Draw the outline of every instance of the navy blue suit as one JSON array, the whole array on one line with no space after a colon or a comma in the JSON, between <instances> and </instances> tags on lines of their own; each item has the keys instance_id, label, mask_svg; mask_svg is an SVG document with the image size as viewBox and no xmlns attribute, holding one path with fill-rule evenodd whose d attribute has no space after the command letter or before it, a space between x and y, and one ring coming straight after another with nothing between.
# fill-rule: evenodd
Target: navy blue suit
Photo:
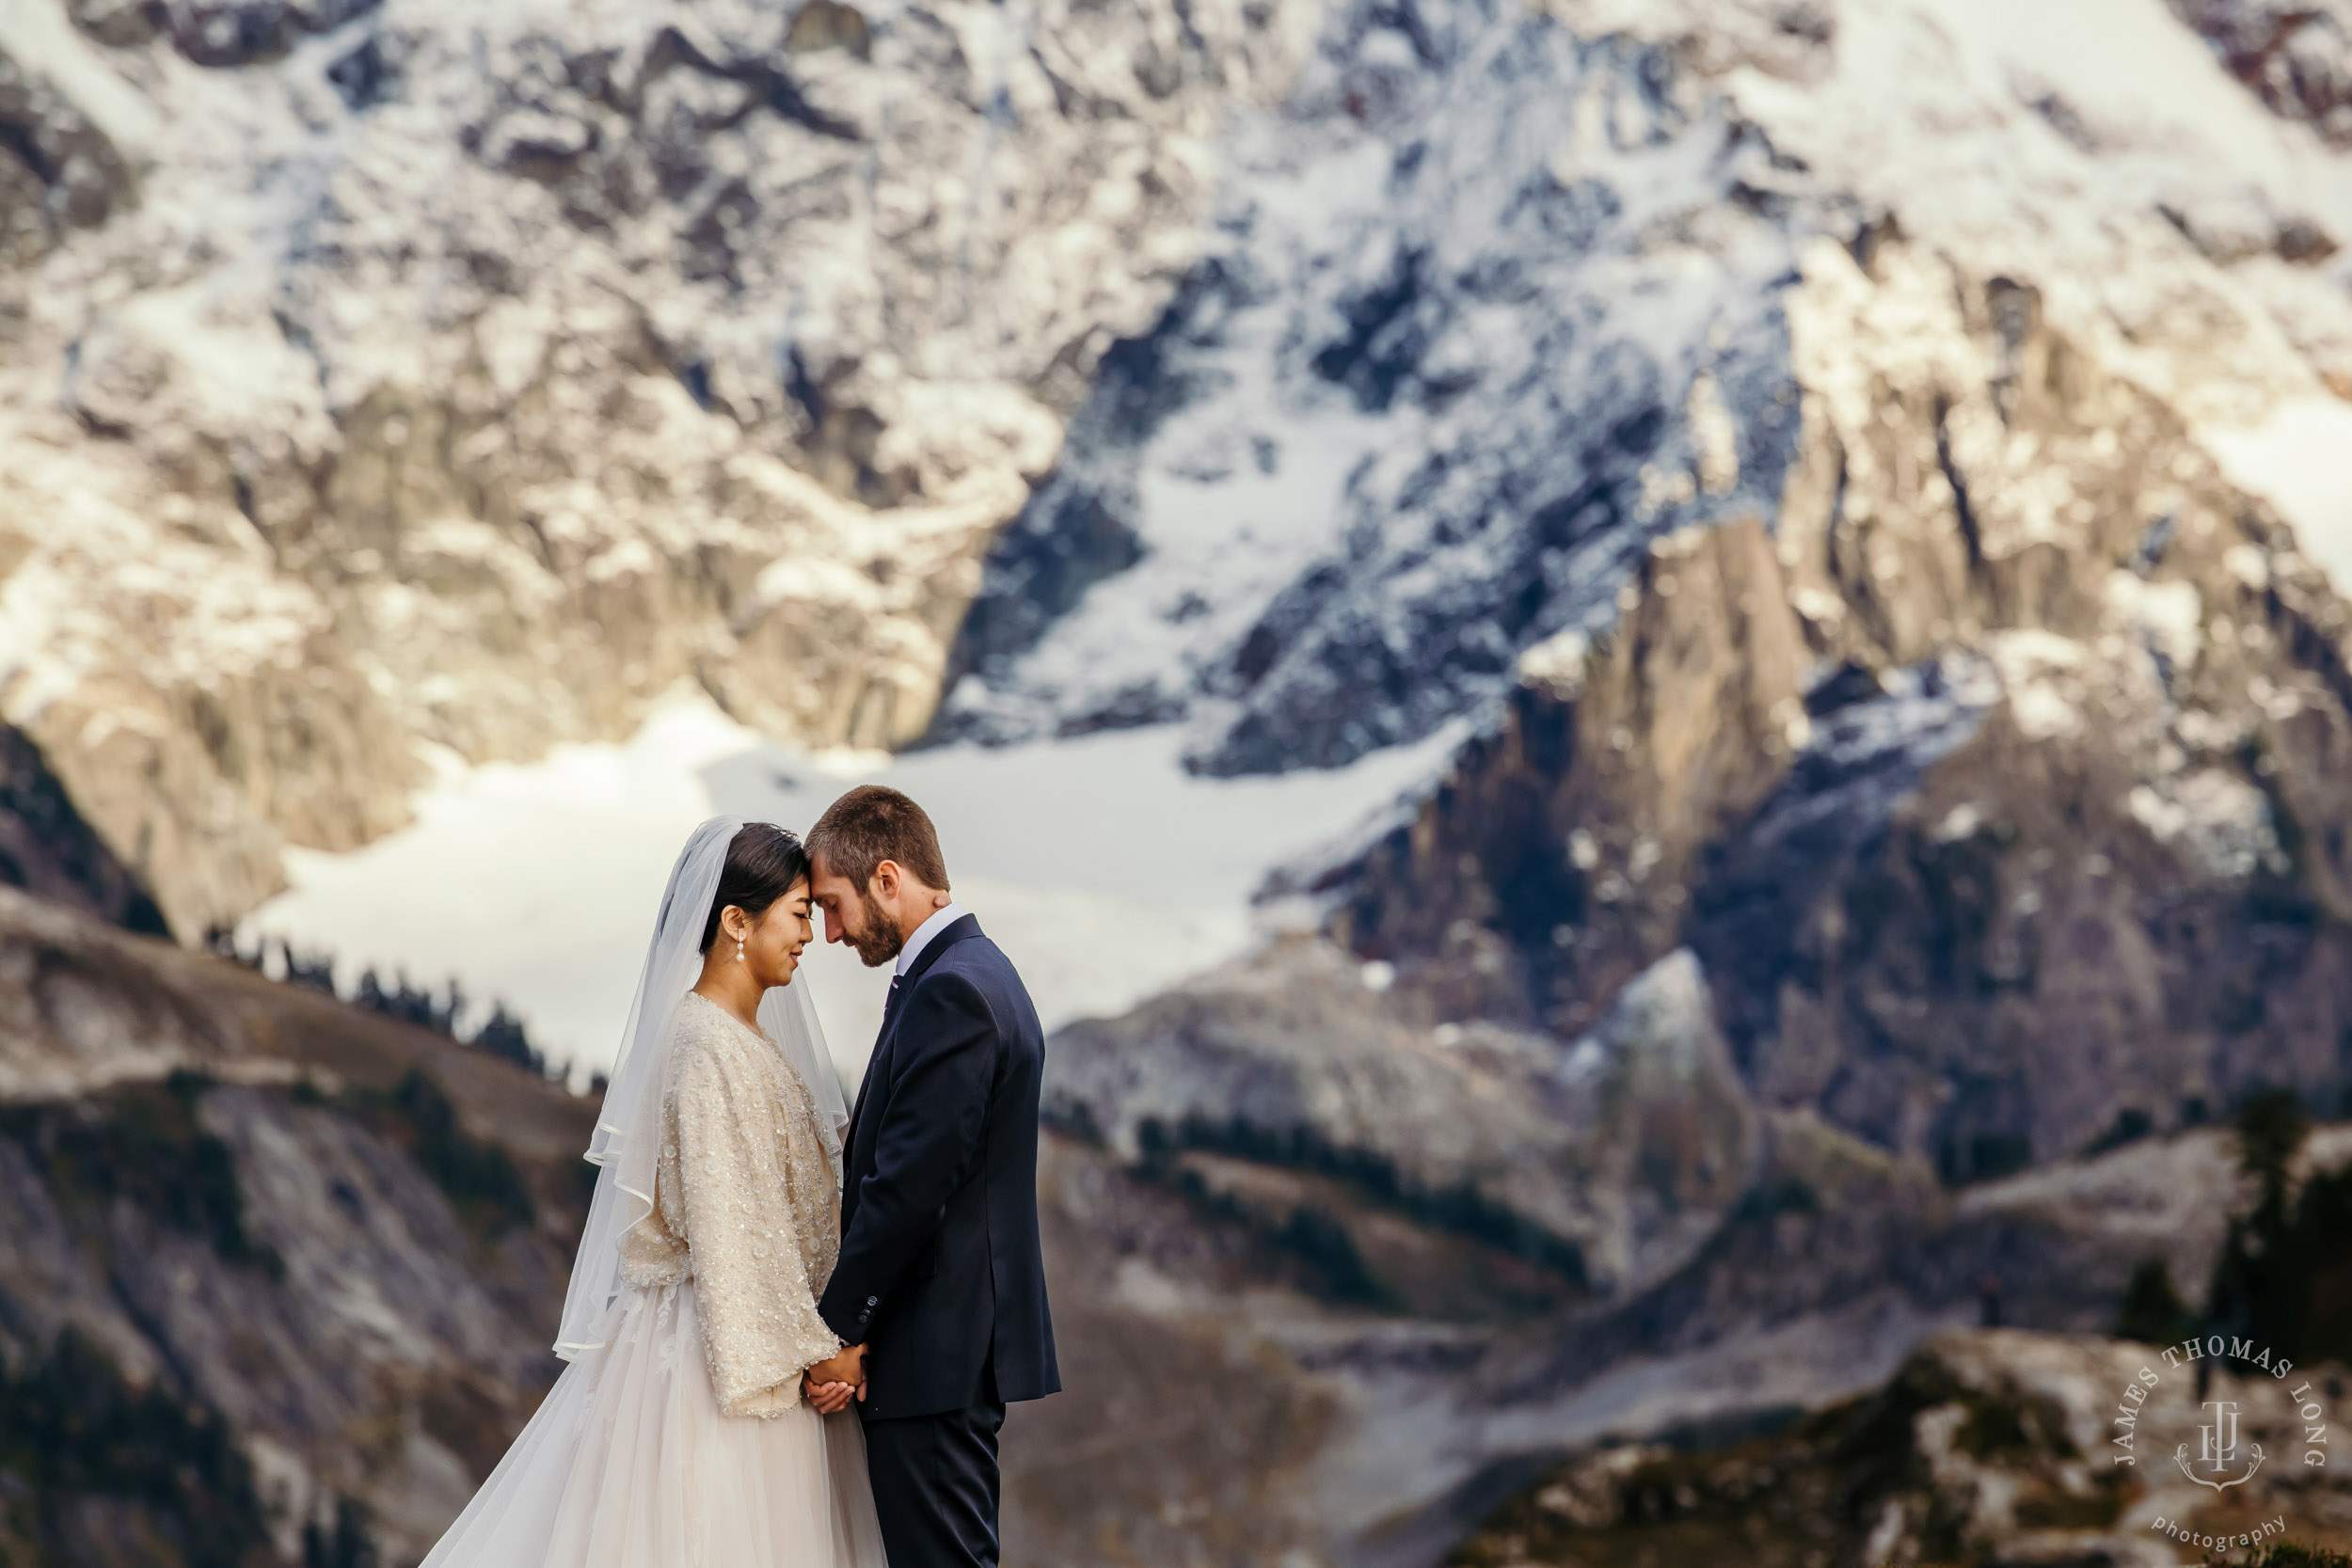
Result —
<instances>
[{"instance_id":1,"label":"navy blue suit","mask_svg":"<svg viewBox=\"0 0 2352 1568\"><path fill-rule=\"evenodd\" d=\"M1010 962L968 914L937 934L897 984L850 1123L845 1153L841 1254L818 1310L843 1340L870 1347L864 1417L875 1497L892 1568L954 1568L998 1561L996 1436L1006 1402L1041 1398L1060 1388L1047 1303L1035 1196L1043 1036L1034 1006Z\"/></svg>"}]
</instances>

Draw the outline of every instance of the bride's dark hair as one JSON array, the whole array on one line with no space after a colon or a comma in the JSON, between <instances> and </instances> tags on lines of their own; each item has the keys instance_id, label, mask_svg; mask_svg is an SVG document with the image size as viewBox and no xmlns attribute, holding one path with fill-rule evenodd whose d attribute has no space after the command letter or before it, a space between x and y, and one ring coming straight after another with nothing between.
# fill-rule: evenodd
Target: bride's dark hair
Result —
<instances>
[{"instance_id":1,"label":"bride's dark hair","mask_svg":"<svg viewBox=\"0 0 2352 1568\"><path fill-rule=\"evenodd\" d=\"M740 907L755 920L809 874L809 856L798 836L771 823L747 823L733 836L700 941L700 951L707 955L715 942L722 913L729 906Z\"/></svg>"}]
</instances>

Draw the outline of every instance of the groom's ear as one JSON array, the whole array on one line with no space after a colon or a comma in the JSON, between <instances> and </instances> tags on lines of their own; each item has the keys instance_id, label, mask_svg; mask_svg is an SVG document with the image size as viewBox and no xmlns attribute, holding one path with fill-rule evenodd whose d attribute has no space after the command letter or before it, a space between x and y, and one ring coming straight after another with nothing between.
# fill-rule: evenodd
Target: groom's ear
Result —
<instances>
[{"instance_id":1,"label":"groom's ear","mask_svg":"<svg viewBox=\"0 0 2352 1568\"><path fill-rule=\"evenodd\" d=\"M866 891L870 897L885 900L895 895L902 874L898 863L886 858L877 863L869 879Z\"/></svg>"}]
</instances>

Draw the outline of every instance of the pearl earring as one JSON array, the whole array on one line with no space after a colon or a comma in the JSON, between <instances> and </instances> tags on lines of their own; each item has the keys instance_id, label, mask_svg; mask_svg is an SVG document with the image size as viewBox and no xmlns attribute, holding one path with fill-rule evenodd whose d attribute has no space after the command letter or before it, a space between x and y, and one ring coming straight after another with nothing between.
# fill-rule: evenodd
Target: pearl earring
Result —
<instances>
[{"instance_id":1,"label":"pearl earring","mask_svg":"<svg viewBox=\"0 0 2352 1568\"><path fill-rule=\"evenodd\" d=\"M745 952L745 943L743 939L739 938L737 962L746 962Z\"/></svg>"}]
</instances>

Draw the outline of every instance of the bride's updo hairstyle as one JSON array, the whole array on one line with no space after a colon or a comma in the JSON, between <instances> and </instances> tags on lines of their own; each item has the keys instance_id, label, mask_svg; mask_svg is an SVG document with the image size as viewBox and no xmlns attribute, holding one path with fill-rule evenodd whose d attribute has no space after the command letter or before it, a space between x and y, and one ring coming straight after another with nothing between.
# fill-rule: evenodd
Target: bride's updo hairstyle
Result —
<instances>
[{"instance_id":1,"label":"bride's updo hairstyle","mask_svg":"<svg viewBox=\"0 0 2352 1568\"><path fill-rule=\"evenodd\" d=\"M733 836L701 938L699 950L707 955L716 940L723 912L728 906L740 907L755 921L796 884L808 877L810 863L806 849L798 836L771 823L748 823Z\"/></svg>"}]
</instances>

